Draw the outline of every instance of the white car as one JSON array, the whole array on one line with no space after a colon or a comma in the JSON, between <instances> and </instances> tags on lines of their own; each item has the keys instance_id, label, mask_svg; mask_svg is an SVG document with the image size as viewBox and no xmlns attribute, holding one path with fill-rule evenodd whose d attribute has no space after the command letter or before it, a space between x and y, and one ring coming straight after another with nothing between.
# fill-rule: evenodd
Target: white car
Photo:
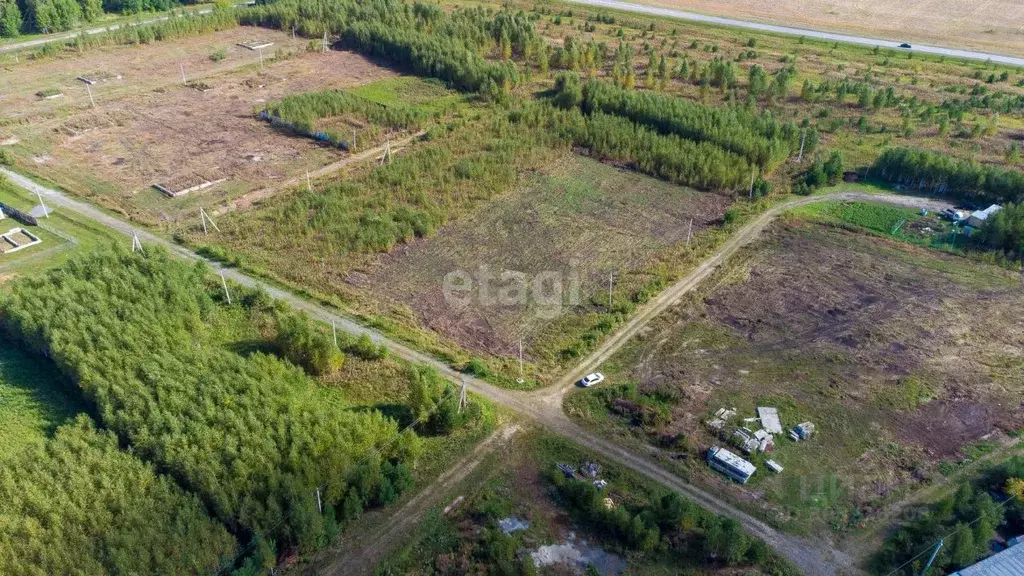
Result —
<instances>
[{"instance_id":1,"label":"white car","mask_svg":"<svg viewBox=\"0 0 1024 576\"><path fill-rule=\"evenodd\" d=\"M584 387L590 387L600 383L604 381L604 375L600 373L591 373L584 377L579 381L579 384Z\"/></svg>"}]
</instances>

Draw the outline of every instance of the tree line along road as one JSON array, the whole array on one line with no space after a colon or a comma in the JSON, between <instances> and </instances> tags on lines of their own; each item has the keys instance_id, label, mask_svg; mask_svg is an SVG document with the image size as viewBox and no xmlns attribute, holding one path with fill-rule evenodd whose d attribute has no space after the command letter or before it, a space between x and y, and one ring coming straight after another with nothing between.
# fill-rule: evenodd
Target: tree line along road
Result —
<instances>
[{"instance_id":1,"label":"tree line along road","mask_svg":"<svg viewBox=\"0 0 1024 576\"><path fill-rule=\"evenodd\" d=\"M351 318L232 268L226 268L213 261L206 261L215 272L241 285L262 288L271 296L308 313L312 317L357 336L365 334L404 360L432 366L456 384L465 381L470 390L494 402L501 404L608 459L627 467L679 493L710 511L738 520L750 534L762 539L809 576L839 576L863 574L856 566L856 559L836 549L827 541L798 537L780 532L715 495L684 481L664 468L648 455L637 453L598 436L571 421L561 409L561 401L578 375L593 369L616 351L660 313L696 286L741 247L752 241L781 213L796 206L832 199L870 199L936 210L947 204L928 199L894 195L839 192L784 202L753 219L699 266L637 311L632 319L554 385L534 392L510 391L458 372L446 364L358 323ZM0 168L0 173L13 184L44 198L50 208L64 209L129 236L136 235L144 245L159 245L179 257L191 260L206 260L197 254L171 241L135 227L91 205L74 199L6 168Z\"/></svg>"}]
</instances>

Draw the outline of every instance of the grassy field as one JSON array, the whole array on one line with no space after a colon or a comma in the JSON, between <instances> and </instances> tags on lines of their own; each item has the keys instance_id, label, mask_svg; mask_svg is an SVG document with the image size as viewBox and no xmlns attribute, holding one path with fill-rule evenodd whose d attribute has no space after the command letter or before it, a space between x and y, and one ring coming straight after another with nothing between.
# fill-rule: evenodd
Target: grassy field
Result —
<instances>
[{"instance_id":1,"label":"grassy field","mask_svg":"<svg viewBox=\"0 0 1024 576\"><path fill-rule=\"evenodd\" d=\"M563 359L559 353L579 336L565 327L586 322L589 316L608 310L608 277L611 272L620 294L628 292L651 277L643 267L666 249L686 243L688 234L698 234L719 221L729 204L729 198L679 187L566 152L536 172L523 176L514 190L441 229L436 236L411 243L408 247L380 257L350 275L349 282L359 287L359 297L395 311L389 314L400 318L402 309L411 309L418 325L434 330L476 354L516 355L520 336L524 339L526 360L538 365L532 377L546 377ZM471 290L446 293L446 278L463 273L473 280ZM544 274L551 275L551 283L543 286ZM482 283L493 274L488 288ZM555 281L563 293L555 294Z\"/></svg>"},{"instance_id":2,"label":"grassy field","mask_svg":"<svg viewBox=\"0 0 1024 576\"><path fill-rule=\"evenodd\" d=\"M128 241L109 230L58 209L50 209L50 217L40 219L40 226L28 227L32 233L38 235L43 243L13 253L0 255L0 285L16 276L41 271L58 265L75 253L102 246L114 241ZM29 212L39 201L22 190L6 182L0 181L0 201L17 209ZM10 218L0 221L0 228L4 232L13 227L24 226Z\"/></svg>"},{"instance_id":3,"label":"grassy field","mask_svg":"<svg viewBox=\"0 0 1024 576\"><path fill-rule=\"evenodd\" d=\"M1016 272L853 229L852 222L885 231L895 219L913 219L914 213L877 205L827 205L813 209L815 216L790 215L772 227L759 245L744 250L677 308L655 321L647 332L602 366L610 384L571 395L566 408L574 417L632 442L648 442L675 456L680 472L722 491L776 524L799 533L827 529L842 532L862 528L886 505L953 470L962 459L976 457L993 450L1024 426L1018 406L1024 398L1020 329L1013 312L1023 303ZM809 442L795 443L783 437L769 455L752 455L760 470L747 486L733 485L707 469L699 455L712 445L724 445L740 419L753 417L756 406L777 406L785 427L812 420L819 430ZM721 436L704 425L720 407L737 409L739 414ZM781 475L773 474L762 465L769 456L786 467Z\"/></svg>"},{"instance_id":4,"label":"grassy field","mask_svg":"<svg viewBox=\"0 0 1024 576\"><path fill-rule=\"evenodd\" d=\"M74 391L66 388L61 375L53 365L45 359L31 356L6 343L0 350L0 416L5 424L0 431L0 462L31 445L41 443L59 426L86 409L82 401Z\"/></svg>"}]
</instances>

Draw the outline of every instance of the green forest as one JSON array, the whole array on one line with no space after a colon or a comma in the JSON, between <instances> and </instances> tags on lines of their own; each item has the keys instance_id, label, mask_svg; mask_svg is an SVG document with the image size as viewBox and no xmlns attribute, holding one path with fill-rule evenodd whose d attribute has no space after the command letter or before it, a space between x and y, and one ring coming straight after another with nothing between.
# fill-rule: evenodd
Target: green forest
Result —
<instances>
[{"instance_id":1,"label":"green forest","mask_svg":"<svg viewBox=\"0 0 1024 576\"><path fill-rule=\"evenodd\" d=\"M23 34L60 32L74 29L78 26L97 22L106 14L118 14L127 15L168 10L195 2L188 0L181 2L177 0L0 0L0 37L15 37Z\"/></svg>"},{"instance_id":2,"label":"green forest","mask_svg":"<svg viewBox=\"0 0 1024 576\"><path fill-rule=\"evenodd\" d=\"M368 508L393 503L412 483L410 468L423 449L416 432L442 436L479 417L480 407L458 412L454 389L433 370L410 368L407 416L399 421L372 409L347 409L343 400L309 376L338 371L348 355L370 362L386 358L387 351L364 338L342 337L337 344L307 316L290 311L261 292L235 287L231 305L205 266L172 260L167 253L152 248L144 255L112 246L110 250L83 255L46 274L17 280L0 297L0 328L9 340L53 361L66 381L79 391L102 430L83 414L41 445L30 445L0 465L0 551L1 561L19 562L43 574L73 572L74 559L81 558L84 573L203 573L233 560L237 543L263 542L250 563L274 565L272 548L310 552L335 540L342 526ZM225 343L241 336L264 333L259 345L242 353Z\"/></svg>"}]
</instances>

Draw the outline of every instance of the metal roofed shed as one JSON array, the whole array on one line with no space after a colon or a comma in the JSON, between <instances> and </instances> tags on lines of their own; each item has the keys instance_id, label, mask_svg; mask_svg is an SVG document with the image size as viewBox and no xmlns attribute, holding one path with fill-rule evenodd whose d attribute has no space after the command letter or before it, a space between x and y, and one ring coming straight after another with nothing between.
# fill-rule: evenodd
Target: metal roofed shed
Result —
<instances>
[{"instance_id":1,"label":"metal roofed shed","mask_svg":"<svg viewBox=\"0 0 1024 576\"><path fill-rule=\"evenodd\" d=\"M724 474L735 481L745 484L756 471L758 469L751 463L725 449L716 446L709 449L707 459L709 466L713 469Z\"/></svg>"},{"instance_id":2,"label":"metal roofed shed","mask_svg":"<svg viewBox=\"0 0 1024 576\"><path fill-rule=\"evenodd\" d=\"M998 212L1003 208L999 205L994 204L983 210L979 210L972 213L970 215L967 219L967 225L971 226L975 228L979 228L983 226L989 217Z\"/></svg>"},{"instance_id":3,"label":"metal roofed shed","mask_svg":"<svg viewBox=\"0 0 1024 576\"><path fill-rule=\"evenodd\" d=\"M1019 576L1024 575L1024 545L1018 544L1010 547L1005 550L975 564L952 574L949 576Z\"/></svg>"},{"instance_id":4,"label":"metal roofed shed","mask_svg":"<svg viewBox=\"0 0 1024 576\"><path fill-rule=\"evenodd\" d=\"M771 407L757 407L757 413L763 427L766 431L772 434L781 434L783 431L777 408Z\"/></svg>"}]
</instances>

